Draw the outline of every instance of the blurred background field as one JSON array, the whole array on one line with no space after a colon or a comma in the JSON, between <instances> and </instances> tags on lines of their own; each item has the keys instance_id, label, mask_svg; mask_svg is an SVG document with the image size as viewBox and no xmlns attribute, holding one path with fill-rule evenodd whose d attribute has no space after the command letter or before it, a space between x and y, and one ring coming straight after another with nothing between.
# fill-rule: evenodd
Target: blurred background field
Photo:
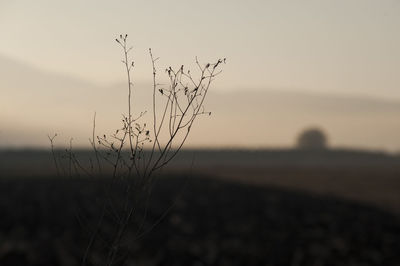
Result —
<instances>
[{"instance_id":1,"label":"blurred background field","mask_svg":"<svg viewBox=\"0 0 400 266\"><path fill-rule=\"evenodd\" d=\"M285 150L184 150L169 168L162 172L157 178L151 195L147 218L143 230L146 234L138 237L133 229L140 221L135 218L127 234L128 244L119 255L127 265L400 265L400 202L399 157L381 152L367 152L351 150L329 150L311 151ZM79 265L91 231L81 217L95 221L101 206L99 202L104 196L102 189L110 180L99 177L57 177L49 151L23 151L10 150L1 152L0 209L2 217L0 224L0 265ZM89 157L90 151L81 150L75 153L84 161ZM91 262L101 261L103 254L94 252L90 258Z\"/></svg>"}]
</instances>

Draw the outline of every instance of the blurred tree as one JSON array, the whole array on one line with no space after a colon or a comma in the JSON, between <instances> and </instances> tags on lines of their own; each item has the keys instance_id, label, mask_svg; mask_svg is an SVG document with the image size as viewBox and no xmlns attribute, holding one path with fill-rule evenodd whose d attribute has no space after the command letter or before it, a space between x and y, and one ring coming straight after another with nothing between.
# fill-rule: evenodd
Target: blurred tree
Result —
<instances>
[{"instance_id":1,"label":"blurred tree","mask_svg":"<svg viewBox=\"0 0 400 266\"><path fill-rule=\"evenodd\" d=\"M299 149L316 150L326 149L327 147L327 139L326 135L321 129L315 128L310 128L305 130L299 135L299 136L297 140L297 146Z\"/></svg>"}]
</instances>

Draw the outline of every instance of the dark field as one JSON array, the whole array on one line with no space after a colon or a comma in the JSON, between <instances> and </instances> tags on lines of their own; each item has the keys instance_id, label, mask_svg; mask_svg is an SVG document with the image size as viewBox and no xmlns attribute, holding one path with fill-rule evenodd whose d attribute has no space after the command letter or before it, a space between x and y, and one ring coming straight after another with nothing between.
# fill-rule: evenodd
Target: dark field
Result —
<instances>
[{"instance_id":1,"label":"dark field","mask_svg":"<svg viewBox=\"0 0 400 266\"><path fill-rule=\"evenodd\" d=\"M171 174L158 177L151 194L145 221L141 220L145 212L143 208L139 210L125 234L124 244L118 254L117 265L400 265L400 232L398 168L383 164L364 168L340 165L335 167L327 165L293 165L286 167L279 165L238 165L234 168L214 160L209 168L200 160L196 174ZM3 175L0 182L0 265L79 265L90 237L90 232L95 227L104 194L102 188L109 181L102 179L46 177L7 177ZM104 256L103 249L108 243L107 234L112 232L112 220L107 220L103 223L104 237L96 241L88 260L90 265L102 265ZM112 196L119 198L116 190Z\"/></svg>"}]
</instances>

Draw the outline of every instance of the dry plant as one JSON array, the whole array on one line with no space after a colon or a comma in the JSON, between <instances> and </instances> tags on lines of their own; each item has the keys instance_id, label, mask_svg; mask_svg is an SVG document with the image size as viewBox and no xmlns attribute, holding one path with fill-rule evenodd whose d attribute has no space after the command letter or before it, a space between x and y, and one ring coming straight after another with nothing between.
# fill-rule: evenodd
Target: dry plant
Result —
<instances>
[{"instance_id":1,"label":"dry plant","mask_svg":"<svg viewBox=\"0 0 400 266\"><path fill-rule=\"evenodd\" d=\"M108 266L120 264L124 257L119 250L124 242L128 228L134 218L139 221L135 233L135 239L139 238L147 232L144 228L152 183L156 173L170 162L181 150L189 135L196 119L202 115L212 115L205 111L204 104L207 94L214 79L221 71L221 65L225 63L225 59L219 59L215 62L202 65L196 58L197 73L193 74L182 65L177 69L170 67L164 69L170 84L164 85L157 83L158 76L156 64L159 58L154 56L150 48L149 53L152 65L152 93L151 122L147 124L144 120L147 112L136 110L132 103L134 95L134 85L131 78L135 63L130 57L131 48L127 41L127 35L121 35L115 40L122 49L123 57L122 62L126 73L127 95L127 114L122 116L122 126L110 135L96 135L96 114L94 115L92 136L90 140L94 155L88 166L82 163L72 151L72 140L64 158L68 158L67 169L62 172L72 175L86 175L90 176L111 175L111 183L105 187L99 215L95 226L91 225L89 229L91 236L82 260L82 265L89 265L91 251L99 246L94 247L96 241L103 243L102 248L107 250L105 259L99 262ZM112 232L106 232L103 227L105 220L113 224ZM54 157L54 137L49 137ZM61 164L54 159L58 173ZM117 198L112 191L116 189L120 192ZM144 211L139 214L140 207Z\"/></svg>"}]
</instances>

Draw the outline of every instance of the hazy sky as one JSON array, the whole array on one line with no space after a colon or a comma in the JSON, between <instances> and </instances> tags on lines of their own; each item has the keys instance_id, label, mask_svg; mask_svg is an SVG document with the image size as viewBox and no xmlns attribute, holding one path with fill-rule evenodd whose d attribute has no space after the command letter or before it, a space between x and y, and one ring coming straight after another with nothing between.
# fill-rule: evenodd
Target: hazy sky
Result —
<instances>
[{"instance_id":1,"label":"hazy sky","mask_svg":"<svg viewBox=\"0 0 400 266\"><path fill-rule=\"evenodd\" d=\"M120 33L128 33L135 49L134 54L137 66L135 74L136 80L146 80L151 78L147 49L151 46L155 53L161 57L160 67L171 65L190 64L196 56L205 61L220 57L227 57L224 76L217 81L217 89L281 89L315 91L326 93L360 94L400 99L400 33L400 0L319 0L287 1L251 0L247 1L223 0L183 1L175 0L129 1L73 0L64 1L44 0L27 1L9 0L0 0L0 54L19 59L49 71L71 74L98 84L110 84L120 81L123 77L118 62L120 55L118 47L113 40Z\"/></svg>"},{"instance_id":2,"label":"hazy sky","mask_svg":"<svg viewBox=\"0 0 400 266\"><path fill-rule=\"evenodd\" d=\"M125 111L125 88L120 84L126 80L121 62L121 51L114 39L121 33L127 33L134 48L133 54L136 64L132 79L139 84L148 84L153 75L148 53L149 46L161 58L157 63L160 70L171 65L193 67L196 55L203 63L222 57L227 59L223 74L217 79L212 89L216 92L208 105L215 114L199 126L189 143L195 146L249 146L254 147L291 146L302 129L309 126L319 126L327 130L332 146L353 146L375 149L400 150L400 6L400 0L308 0L188 1L170 0L132 1L70 0L66 1L46 0L0 0L0 146L48 146L47 133L61 132L66 140L73 136L79 145L87 145L94 111L98 111L99 127L115 129L114 121L119 121L120 114Z\"/></svg>"}]
</instances>

